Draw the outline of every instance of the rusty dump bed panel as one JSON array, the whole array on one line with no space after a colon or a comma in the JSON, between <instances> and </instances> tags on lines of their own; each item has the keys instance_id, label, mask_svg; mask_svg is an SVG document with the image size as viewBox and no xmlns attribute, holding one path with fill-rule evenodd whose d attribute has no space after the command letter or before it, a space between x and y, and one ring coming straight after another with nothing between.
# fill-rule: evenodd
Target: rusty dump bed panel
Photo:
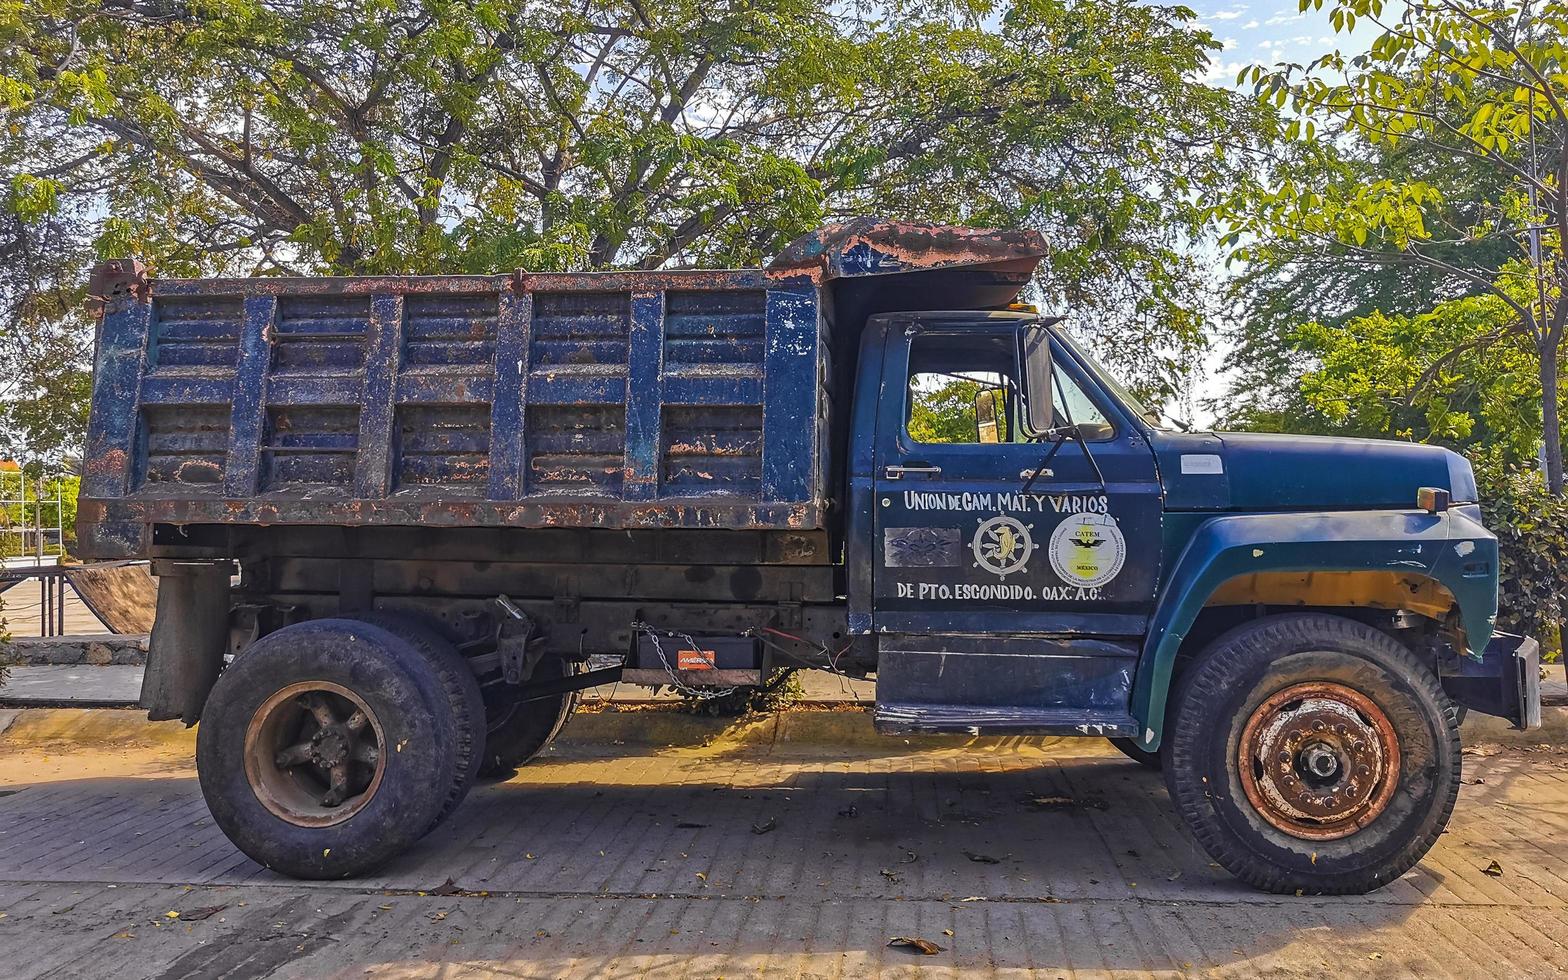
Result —
<instances>
[{"instance_id":1,"label":"rusty dump bed panel","mask_svg":"<svg viewBox=\"0 0 1568 980\"><path fill-rule=\"evenodd\" d=\"M951 231L939 242L917 227L861 222L823 231L772 270L465 276L175 280L148 279L132 261L105 263L92 291L103 302L78 530L83 554L99 559L145 555L157 524L251 524L584 527L822 528L827 406L825 284L832 279L1019 258L1018 232L988 250L984 234ZM876 247L912 233L924 233L929 264Z\"/></svg>"}]
</instances>

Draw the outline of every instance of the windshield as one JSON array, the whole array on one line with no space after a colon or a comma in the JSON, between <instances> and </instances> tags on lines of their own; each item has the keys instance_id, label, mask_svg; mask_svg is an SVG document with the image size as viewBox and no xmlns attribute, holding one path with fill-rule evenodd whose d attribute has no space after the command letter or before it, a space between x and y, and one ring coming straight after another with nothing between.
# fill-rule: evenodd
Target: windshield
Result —
<instances>
[{"instance_id":1,"label":"windshield","mask_svg":"<svg viewBox=\"0 0 1568 980\"><path fill-rule=\"evenodd\" d=\"M1149 407L1108 371L1075 341L1065 329L1058 325L1053 329L1058 339L1069 349L1100 383L1125 405L1151 426L1163 429L1188 428L1176 420L1167 418L1158 411Z\"/></svg>"}]
</instances>

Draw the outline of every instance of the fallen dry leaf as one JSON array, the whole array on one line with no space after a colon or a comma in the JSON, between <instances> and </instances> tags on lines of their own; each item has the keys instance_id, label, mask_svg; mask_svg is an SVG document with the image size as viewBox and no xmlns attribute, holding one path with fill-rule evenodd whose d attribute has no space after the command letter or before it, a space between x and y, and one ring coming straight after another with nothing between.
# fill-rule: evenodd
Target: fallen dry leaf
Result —
<instances>
[{"instance_id":1,"label":"fallen dry leaf","mask_svg":"<svg viewBox=\"0 0 1568 980\"><path fill-rule=\"evenodd\" d=\"M981 853L964 850L962 853L972 862L987 864L999 864L1001 859Z\"/></svg>"},{"instance_id":2,"label":"fallen dry leaf","mask_svg":"<svg viewBox=\"0 0 1568 980\"><path fill-rule=\"evenodd\" d=\"M888 947L906 948L915 950L924 955L935 955L944 951L944 948L929 940L916 937L894 937L887 942Z\"/></svg>"},{"instance_id":3,"label":"fallen dry leaf","mask_svg":"<svg viewBox=\"0 0 1568 980\"><path fill-rule=\"evenodd\" d=\"M752 834L761 835L771 832L777 828L777 822L775 818L771 817L766 821L759 825L753 825L751 828Z\"/></svg>"}]
</instances>

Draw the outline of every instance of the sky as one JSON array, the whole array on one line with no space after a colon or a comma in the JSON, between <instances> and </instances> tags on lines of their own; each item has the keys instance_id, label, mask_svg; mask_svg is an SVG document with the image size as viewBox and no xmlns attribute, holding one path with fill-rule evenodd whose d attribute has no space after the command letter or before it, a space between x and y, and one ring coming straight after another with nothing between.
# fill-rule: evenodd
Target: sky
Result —
<instances>
[{"instance_id":1,"label":"sky","mask_svg":"<svg viewBox=\"0 0 1568 980\"><path fill-rule=\"evenodd\" d=\"M1198 23L1210 32L1225 48L1214 57L1207 80L1214 84L1233 85L1239 71L1254 64L1270 66L1280 62L1305 63L1328 51L1352 47L1351 39L1343 34L1336 37L1330 25L1328 8L1298 13L1297 0L1261 0L1229 3L1204 0L1192 2L1187 3L1198 15Z\"/></svg>"}]
</instances>

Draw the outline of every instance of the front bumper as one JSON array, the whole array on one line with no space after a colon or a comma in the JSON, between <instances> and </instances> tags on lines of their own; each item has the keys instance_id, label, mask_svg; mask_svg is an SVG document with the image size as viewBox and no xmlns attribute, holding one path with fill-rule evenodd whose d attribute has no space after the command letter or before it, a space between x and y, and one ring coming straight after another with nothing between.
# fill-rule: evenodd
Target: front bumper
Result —
<instances>
[{"instance_id":1,"label":"front bumper","mask_svg":"<svg viewBox=\"0 0 1568 980\"><path fill-rule=\"evenodd\" d=\"M1504 633L1494 633L1479 661L1465 656L1455 657L1445 668L1441 677L1442 686L1453 701L1471 710L1508 719L1518 730L1532 730L1541 726L1539 646L1534 638Z\"/></svg>"}]
</instances>

